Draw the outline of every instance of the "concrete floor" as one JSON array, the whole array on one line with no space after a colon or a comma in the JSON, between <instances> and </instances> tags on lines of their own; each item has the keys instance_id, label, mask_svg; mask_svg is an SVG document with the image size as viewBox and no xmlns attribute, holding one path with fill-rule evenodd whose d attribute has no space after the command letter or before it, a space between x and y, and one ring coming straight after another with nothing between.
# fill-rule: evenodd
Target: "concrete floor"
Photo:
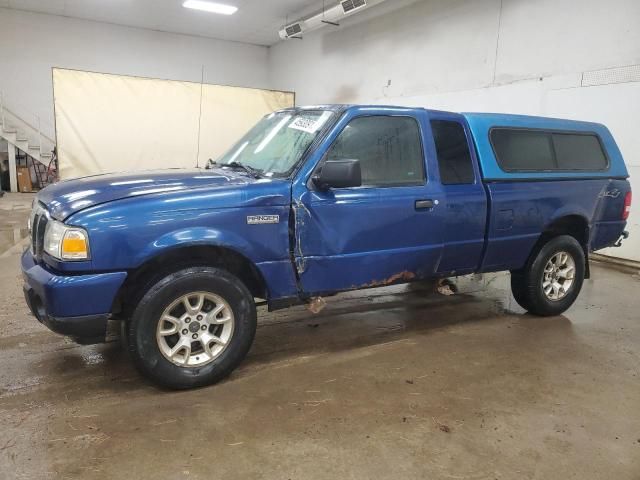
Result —
<instances>
[{"instance_id":1,"label":"concrete floor","mask_svg":"<svg viewBox=\"0 0 640 480\"><path fill-rule=\"evenodd\" d=\"M459 295L443 296L427 288L399 286L351 293L328 299L328 308L314 316L302 307L260 316L256 342L245 363L227 380L217 386L184 392L164 392L139 376L117 344L80 347L44 329L28 314L22 298L18 262L21 245L12 247L21 237L31 198L13 195L0 198L0 306L0 413L0 478L165 479L259 478L263 479L388 478L473 479L640 479L640 278L596 265L575 306L563 316L543 319L525 315L509 296L507 274L461 279Z\"/></svg>"}]
</instances>

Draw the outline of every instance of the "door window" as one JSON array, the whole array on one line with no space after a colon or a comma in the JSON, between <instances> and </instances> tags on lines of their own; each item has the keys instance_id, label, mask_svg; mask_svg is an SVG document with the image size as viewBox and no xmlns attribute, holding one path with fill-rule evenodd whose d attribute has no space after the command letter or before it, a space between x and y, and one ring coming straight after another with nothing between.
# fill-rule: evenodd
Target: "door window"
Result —
<instances>
[{"instance_id":1,"label":"door window","mask_svg":"<svg viewBox=\"0 0 640 480\"><path fill-rule=\"evenodd\" d=\"M353 159L359 159L361 166L363 186L398 186L424 184L425 178L423 152L420 131L417 121L411 117L393 116L369 116L354 118L342 131L327 153L326 160Z\"/></svg>"}]
</instances>

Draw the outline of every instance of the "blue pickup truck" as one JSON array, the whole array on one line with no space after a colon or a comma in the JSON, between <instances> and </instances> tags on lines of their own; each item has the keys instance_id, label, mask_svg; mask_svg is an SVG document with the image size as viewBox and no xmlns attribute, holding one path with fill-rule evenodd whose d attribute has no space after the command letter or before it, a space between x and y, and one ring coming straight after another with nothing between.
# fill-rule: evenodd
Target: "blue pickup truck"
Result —
<instances>
[{"instance_id":1,"label":"blue pickup truck","mask_svg":"<svg viewBox=\"0 0 640 480\"><path fill-rule=\"evenodd\" d=\"M537 117L479 113L461 114L417 108L331 105L288 109L272 113L261 120L223 156L200 169L151 171L87 177L51 185L37 194L30 219L31 245L22 258L25 298L35 317L51 329L83 343L103 341L112 322L119 322L136 367L156 382L175 389L211 384L228 375L246 356L256 332L256 303L265 301L270 309L282 308L342 291L480 272L510 271L513 296L522 307L534 315L559 315L573 304L588 273L588 252L617 244L624 238L632 194L623 158L609 130L601 124Z\"/></svg>"}]
</instances>

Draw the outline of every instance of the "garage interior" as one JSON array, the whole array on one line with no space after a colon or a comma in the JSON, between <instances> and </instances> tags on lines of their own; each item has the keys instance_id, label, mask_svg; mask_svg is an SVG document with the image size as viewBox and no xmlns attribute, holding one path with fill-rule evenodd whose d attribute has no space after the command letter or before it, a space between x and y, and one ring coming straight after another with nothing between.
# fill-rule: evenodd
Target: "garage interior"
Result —
<instances>
[{"instance_id":1,"label":"garage interior","mask_svg":"<svg viewBox=\"0 0 640 480\"><path fill-rule=\"evenodd\" d=\"M453 111L503 112L601 122L611 130L627 163L632 189L640 190L640 143L635 129L640 110L640 3L635 0L526 0L369 0L345 18L335 19L329 13L339 2L316 0L224 0L238 11L224 15L184 8L182 0L0 0L0 161L3 193L0 197L0 395L0 479L209 478L444 478L495 479L640 478L640 256L640 213L633 207L626 228L631 236L618 248L607 248L591 258L591 274L575 304L564 315L542 318L527 314L512 298L508 272L451 278L451 286L426 282L355 291L327 298L327 308L314 315L305 305L271 313L259 306L257 336L248 357L230 377L217 385L183 392L166 391L148 382L134 369L118 341L100 345L79 345L44 328L29 312L23 298L20 256L29 244L27 221L36 192L55 181L109 171L109 160L134 151L130 169L146 167L137 159L154 157L170 168L200 165L232 144L239 132L214 120L204 125L218 135L193 143L197 122L179 132L173 126L181 116L167 101L144 129L145 115L94 116L90 138L101 137L107 149L99 162L84 162L86 144L78 140L79 156L63 140L87 127L89 120L73 125L61 136L65 98L54 84L55 71L114 76L117 82L148 80L195 92L201 107L203 88L226 87L273 94L233 126L247 128L271 108L335 103L414 106ZM119 105L139 112L145 107L88 90L84 105ZM222 91L214 108L230 108ZM152 141L162 124L164 144Z\"/></svg>"}]
</instances>

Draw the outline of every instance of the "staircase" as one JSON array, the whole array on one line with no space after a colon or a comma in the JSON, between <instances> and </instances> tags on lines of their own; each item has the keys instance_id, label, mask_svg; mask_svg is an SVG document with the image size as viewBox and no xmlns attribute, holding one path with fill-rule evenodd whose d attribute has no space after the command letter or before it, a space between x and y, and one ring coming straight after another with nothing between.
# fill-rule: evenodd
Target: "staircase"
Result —
<instances>
[{"instance_id":1,"label":"staircase","mask_svg":"<svg viewBox=\"0 0 640 480\"><path fill-rule=\"evenodd\" d=\"M42 133L40 126L40 121L39 117L34 117L34 122L30 123L19 116L6 106L3 96L0 91L0 137L8 142L11 191L17 191L16 166L16 159L22 159L23 166L27 166L34 174L39 189L56 180L52 174L55 169L49 168L53 159L52 154L56 143L50 138ZM18 155L12 147L18 149Z\"/></svg>"}]
</instances>

